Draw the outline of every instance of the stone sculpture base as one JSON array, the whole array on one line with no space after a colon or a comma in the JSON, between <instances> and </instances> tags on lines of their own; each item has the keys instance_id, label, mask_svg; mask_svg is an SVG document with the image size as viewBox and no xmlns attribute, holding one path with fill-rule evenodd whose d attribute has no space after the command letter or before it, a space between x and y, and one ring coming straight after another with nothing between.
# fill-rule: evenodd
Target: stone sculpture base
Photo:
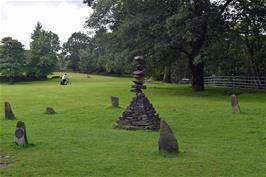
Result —
<instances>
[{"instance_id":1,"label":"stone sculpture base","mask_svg":"<svg viewBox=\"0 0 266 177\"><path fill-rule=\"evenodd\" d=\"M137 93L136 97L134 97L130 104L122 114L122 115L117 122L117 123L116 127L120 128L129 129L142 129L159 130L160 128L160 120L159 116L148 99L144 94L145 93Z\"/></svg>"}]
</instances>

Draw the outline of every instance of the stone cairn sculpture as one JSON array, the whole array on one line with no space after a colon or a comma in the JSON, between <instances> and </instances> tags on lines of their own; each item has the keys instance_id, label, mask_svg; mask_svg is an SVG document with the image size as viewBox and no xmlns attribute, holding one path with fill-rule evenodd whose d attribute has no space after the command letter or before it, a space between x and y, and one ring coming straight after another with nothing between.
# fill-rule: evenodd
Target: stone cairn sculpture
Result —
<instances>
[{"instance_id":1,"label":"stone cairn sculpture","mask_svg":"<svg viewBox=\"0 0 266 177\"><path fill-rule=\"evenodd\" d=\"M24 145L28 144L28 142L26 132L26 127L24 122L20 121L18 121L16 127L16 129L14 139L15 144L20 145Z\"/></svg>"},{"instance_id":2,"label":"stone cairn sculpture","mask_svg":"<svg viewBox=\"0 0 266 177\"><path fill-rule=\"evenodd\" d=\"M230 99L232 108L232 112L235 113L240 113L240 108L238 102L237 96L234 94L230 96Z\"/></svg>"},{"instance_id":3,"label":"stone cairn sculpture","mask_svg":"<svg viewBox=\"0 0 266 177\"><path fill-rule=\"evenodd\" d=\"M145 61L143 56L136 56L138 57L134 57L135 63L135 70L133 73L134 81L133 79L134 86L133 84L130 91L136 93L136 95L133 99L129 105L122 114L118 121L117 122L117 127L121 128L130 129L142 129L159 130L160 128L160 119L153 106L145 95L142 91L142 89L146 89L146 86L144 85L145 69Z\"/></svg>"},{"instance_id":4,"label":"stone cairn sculpture","mask_svg":"<svg viewBox=\"0 0 266 177\"><path fill-rule=\"evenodd\" d=\"M11 106L9 102L5 102L4 105L5 103L5 118L8 119L15 119L15 116L12 110Z\"/></svg>"}]
</instances>

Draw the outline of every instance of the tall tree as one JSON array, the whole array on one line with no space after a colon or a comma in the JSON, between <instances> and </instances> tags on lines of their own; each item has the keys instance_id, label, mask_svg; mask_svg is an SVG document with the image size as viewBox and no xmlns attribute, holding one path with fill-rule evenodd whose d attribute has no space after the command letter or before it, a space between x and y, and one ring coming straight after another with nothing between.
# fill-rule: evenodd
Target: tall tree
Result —
<instances>
[{"instance_id":1,"label":"tall tree","mask_svg":"<svg viewBox=\"0 0 266 177\"><path fill-rule=\"evenodd\" d=\"M10 78L11 82L15 77L21 76L24 74L26 58L25 60L25 51L22 44L18 41L10 37L6 37L1 40L2 45L1 43L0 48L0 70L1 76L4 76Z\"/></svg>"},{"instance_id":2,"label":"tall tree","mask_svg":"<svg viewBox=\"0 0 266 177\"><path fill-rule=\"evenodd\" d=\"M60 43L58 35L50 31L47 31L43 30L41 24L38 22L31 36L32 42L31 40L30 47L30 56L27 64L28 68L28 70L27 74L30 76L34 76L39 77L46 78L46 76L55 70L57 66L58 60L58 55L57 53L60 49Z\"/></svg>"},{"instance_id":3,"label":"tall tree","mask_svg":"<svg viewBox=\"0 0 266 177\"><path fill-rule=\"evenodd\" d=\"M173 0L167 1L151 0L143 1L131 0L117 1L100 0L98 1L87 1L88 4L93 6L95 10L91 17L87 22L88 26L98 29L105 28L109 29L114 35L116 40L120 41L120 49L123 51L129 50L133 54L143 54L158 61L158 65L164 65L164 78L167 82L168 79L171 63L177 60L182 52L187 56L192 78L192 87L196 92L204 89L203 77L204 75L204 51L208 43L209 35L216 24L220 22L221 16L232 0L221 1L220 4L211 3L209 0L198 1L194 0Z\"/></svg>"},{"instance_id":4,"label":"tall tree","mask_svg":"<svg viewBox=\"0 0 266 177\"><path fill-rule=\"evenodd\" d=\"M266 36L265 34L266 30L266 0L252 0L254 1L246 0L237 0L233 7L234 11L228 12L232 17L232 24L233 29L239 33L244 39L244 43L246 47L251 68L251 71L254 76L261 76L266 75L265 70L266 56L265 52Z\"/></svg>"},{"instance_id":5,"label":"tall tree","mask_svg":"<svg viewBox=\"0 0 266 177\"><path fill-rule=\"evenodd\" d=\"M151 60L158 61L157 65L165 69L161 69L165 76L165 81L169 81L171 63L177 59L179 54L175 46L171 45L170 40L166 33L165 20L166 18L177 10L179 2L175 0L167 1L152 0L148 1L140 1L136 0L128 1L111 1L104 0L98 1L94 7L95 11L87 22L87 25L91 28L95 28L97 32L104 29L107 32L101 36L105 36L101 41L101 46L103 49L101 55L106 56L100 58L106 58L106 66L111 66L108 64L117 63L131 63L132 59L135 55L145 55L146 59L151 63L156 63ZM148 69L151 73L157 73L159 69L152 67ZM119 65L115 65L118 66L113 70L119 70ZM110 62L107 62L108 58L110 58ZM147 66L152 66L151 64Z\"/></svg>"},{"instance_id":6,"label":"tall tree","mask_svg":"<svg viewBox=\"0 0 266 177\"><path fill-rule=\"evenodd\" d=\"M69 37L68 41L63 44L63 52L68 63L67 66L68 68L73 70L75 71L79 71L79 69L80 55L79 50L88 48L90 46L90 42L91 40L89 36L83 33L79 32L75 32Z\"/></svg>"}]
</instances>

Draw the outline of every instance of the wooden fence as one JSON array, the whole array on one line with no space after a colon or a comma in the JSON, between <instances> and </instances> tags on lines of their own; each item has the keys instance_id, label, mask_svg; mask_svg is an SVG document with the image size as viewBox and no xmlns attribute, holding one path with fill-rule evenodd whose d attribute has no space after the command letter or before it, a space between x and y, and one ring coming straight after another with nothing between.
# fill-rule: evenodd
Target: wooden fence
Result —
<instances>
[{"instance_id":1,"label":"wooden fence","mask_svg":"<svg viewBox=\"0 0 266 177\"><path fill-rule=\"evenodd\" d=\"M211 76L209 77L204 77L204 83L206 86L215 87L238 88L242 88L261 89L265 89L266 91L266 77L247 76Z\"/></svg>"}]
</instances>

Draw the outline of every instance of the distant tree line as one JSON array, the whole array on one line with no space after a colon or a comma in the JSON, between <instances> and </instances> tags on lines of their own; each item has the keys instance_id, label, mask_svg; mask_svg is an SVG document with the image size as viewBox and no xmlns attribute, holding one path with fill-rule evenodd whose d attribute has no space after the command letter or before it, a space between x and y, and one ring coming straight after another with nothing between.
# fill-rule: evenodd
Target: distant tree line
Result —
<instances>
[{"instance_id":1,"label":"distant tree line","mask_svg":"<svg viewBox=\"0 0 266 177\"><path fill-rule=\"evenodd\" d=\"M48 74L51 74L58 66L58 60L59 56L58 52L60 49L60 42L57 34L50 31L43 30L41 24L38 22L31 36L30 50L25 50L22 44L17 40L10 37L6 37L1 40L0 51L0 72L1 80L13 81L26 80L35 80L46 79Z\"/></svg>"},{"instance_id":2,"label":"distant tree line","mask_svg":"<svg viewBox=\"0 0 266 177\"><path fill-rule=\"evenodd\" d=\"M38 77L45 77L56 68L64 69L87 73L130 74L132 70L132 61L134 56L143 55L147 62L147 75L156 80L162 80L166 82L177 82L184 77L192 79L192 90L199 91L204 89L203 77L211 75L223 75L230 76L234 75L255 76L261 77L266 75L266 0L218 0L214 1L206 0L169 0L165 1L159 0L84 0L85 4L93 7L93 12L84 25L91 30L91 35L78 32L73 33L60 49L58 36L54 33L43 30L40 24L36 26L32 36L31 48L27 51L23 50L22 44L11 38L4 38L0 49L1 63L0 73L7 76L24 75ZM10 45L14 45L15 50L12 54L8 51Z\"/></svg>"}]
</instances>

